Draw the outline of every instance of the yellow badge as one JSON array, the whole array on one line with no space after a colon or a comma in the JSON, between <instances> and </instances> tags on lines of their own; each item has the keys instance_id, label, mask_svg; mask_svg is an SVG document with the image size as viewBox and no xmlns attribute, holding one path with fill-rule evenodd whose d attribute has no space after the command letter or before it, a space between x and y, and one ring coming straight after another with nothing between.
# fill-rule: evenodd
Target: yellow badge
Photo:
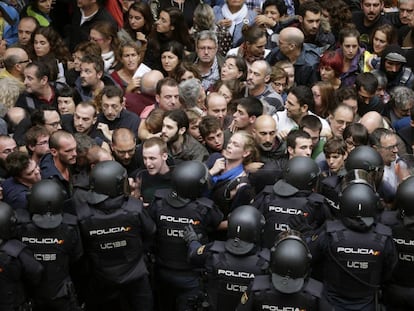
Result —
<instances>
[{"instance_id":1,"label":"yellow badge","mask_svg":"<svg viewBox=\"0 0 414 311\"><path fill-rule=\"evenodd\" d=\"M241 298L241 304L246 304L247 300L248 302L248 297L247 292L244 292Z\"/></svg>"},{"instance_id":2,"label":"yellow badge","mask_svg":"<svg viewBox=\"0 0 414 311\"><path fill-rule=\"evenodd\" d=\"M205 245L200 246L197 250L197 255L202 255L204 251L205 247Z\"/></svg>"}]
</instances>

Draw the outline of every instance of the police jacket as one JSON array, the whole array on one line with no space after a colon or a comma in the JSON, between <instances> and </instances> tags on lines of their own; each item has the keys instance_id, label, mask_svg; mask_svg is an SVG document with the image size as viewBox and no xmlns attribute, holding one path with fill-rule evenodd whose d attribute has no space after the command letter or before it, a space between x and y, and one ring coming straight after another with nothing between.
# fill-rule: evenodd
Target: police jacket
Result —
<instances>
[{"instance_id":1,"label":"police jacket","mask_svg":"<svg viewBox=\"0 0 414 311\"><path fill-rule=\"evenodd\" d=\"M33 253L35 259L43 265L44 269L40 283L34 290L34 297L46 300L69 296L72 282L69 272L70 264L78 260L83 255L83 250L76 218L70 214L65 214L63 221L58 227L51 229L43 229L38 227L33 223L22 224L18 229L18 236L21 241L26 244Z\"/></svg>"},{"instance_id":2,"label":"police jacket","mask_svg":"<svg viewBox=\"0 0 414 311\"><path fill-rule=\"evenodd\" d=\"M256 247L251 251L245 255L236 256L226 250L224 241L216 241L203 246L197 242L191 242L189 250L189 258L191 262L199 266L202 265L206 268L207 280L207 290L209 302L212 310L234 310L237 306L243 293L246 291L249 284L256 276L267 274L270 258L270 253L268 249L260 249Z\"/></svg>"},{"instance_id":3,"label":"police jacket","mask_svg":"<svg viewBox=\"0 0 414 311\"><path fill-rule=\"evenodd\" d=\"M293 310L322 311L329 310L328 305L321 302L320 299L323 287L322 284L310 278L304 288L300 292L289 294L285 294L278 291L274 288L269 275L265 276L257 276L243 295L240 303L236 310L239 311L277 310Z\"/></svg>"},{"instance_id":4,"label":"police jacket","mask_svg":"<svg viewBox=\"0 0 414 311\"><path fill-rule=\"evenodd\" d=\"M269 248L273 246L276 238L279 233L290 229L291 218L300 217L304 218L309 225L316 228L322 225L327 217L325 209L324 197L316 193L309 191L301 191L288 184L284 180L280 180L273 186L266 186L262 192L257 196L253 205L261 211L266 220L263 236L263 246ZM286 188L287 192L283 193L281 185Z\"/></svg>"},{"instance_id":5,"label":"police jacket","mask_svg":"<svg viewBox=\"0 0 414 311\"><path fill-rule=\"evenodd\" d=\"M77 210L83 242L85 246L85 252L88 256L90 261L92 272L97 278L117 284L123 284L139 279L148 273L143 258L145 251L143 240L150 240L155 232L155 225L144 208L141 201L131 197L126 197L122 195L115 198L109 198L102 202L95 205L85 203L82 205L77 206Z\"/></svg>"},{"instance_id":6,"label":"police jacket","mask_svg":"<svg viewBox=\"0 0 414 311\"><path fill-rule=\"evenodd\" d=\"M404 226L403 223L392 228L392 234L398 253L398 262L395 269L393 273L391 282L397 285L407 287L414 288L414 280L412 276L414 271L414 228L411 226Z\"/></svg>"},{"instance_id":7,"label":"police jacket","mask_svg":"<svg viewBox=\"0 0 414 311\"><path fill-rule=\"evenodd\" d=\"M24 289L25 285L34 285L39 283L43 269L42 265L33 258L33 254L29 250L26 245L17 240L10 240L3 243L0 241L0 310L7 311L17 310L26 300L25 290Z\"/></svg>"},{"instance_id":8,"label":"police jacket","mask_svg":"<svg viewBox=\"0 0 414 311\"><path fill-rule=\"evenodd\" d=\"M206 198L201 198L194 200L183 201L183 204L175 204L176 208L168 202L168 198L171 194L171 189L160 189L155 192L154 199L150 207L150 213L156 224L157 230L155 253L157 264L162 268L184 272L191 272L193 269L192 265L187 261L187 249L186 242L182 239L184 227L190 224L193 226L195 231L203 236L202 243L206 243L209 232L213 232L218 226L223 219L223 215L220 210L216 207L212 201Z\"/></svg>"},{"instance_id":9,"label":"police jacket","mask_svg":"<svg viewBox=\"0 0 414 311\"><path fill-rule=\"evenodd\" d=\"M372 302L376 291L385 280L389 279L393 268L396 262L396 252L394 244L392 240L390 228L381 224L375 224L369 227L355 219L345 218L340 220L327 221L325 229L319 236L315 235L309 243L314 260L323 259L324 267L324 283L327 295L333 304L337 301L341 301L341 303L352 304L352 302L365 300L366 304Z\"/></svg>"}]
</instances>

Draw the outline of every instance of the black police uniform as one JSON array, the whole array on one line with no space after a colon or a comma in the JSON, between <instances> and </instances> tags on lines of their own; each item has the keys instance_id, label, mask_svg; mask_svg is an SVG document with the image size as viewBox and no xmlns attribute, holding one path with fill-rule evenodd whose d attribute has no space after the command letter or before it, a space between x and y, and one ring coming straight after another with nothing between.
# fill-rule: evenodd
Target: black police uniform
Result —
<instances>
[{"instance_id":1,"label":"black police uniform","mask_svg":"<svg viewBox=\"0 0 414 311\"><path fill-rule=\"evenodd\" d=\"M30 248L34 254L34 258L42 264L44 268L40 284L33 291L33 296L35 304L35 310L59 310L66 311L80 310L78 304L72 281L70 274L70 265L77 261L83 255L83 250L76 218L68 214L64 214L62 223L55 228L49 229L44 229L37 226L31 222L23 224L18 227L18 238Z\"/></svg>"},{"instance_id":2,"label":"black police uniform","mask_svg":"<svg viewBox=\"0 0 414 311\"><path fill-rule=\"evenodd\" d=\"M224 241L216 241L203 246L197 241L192 241L189 246L189 254L190 262L198 266L203 266L206 268L207 280L206 286L210 310L224 311L229 310L234 310L240 301L242 294L246 291L249 284L256 276L267 274L269 265L270 253L268 249L259 249L256 247L251 251L244 255L237 255L232 254L226 250Z\"/></svg>"},{"instance_id":3,"label":"black police uniform","mask_svg":"<svg viewBox=\"0 0 414 311\"><path fill-rule=\"evenodd\" d=\"M94 205L86 203L77 207L80 228L85 248L85 252L88 256L91 272L90 288L91 292L87 300L88 310L123 310L123 304L127 305L125 309L132 308L136 310L153 310L152 293L148 278L148 272L144 260L145 251L144 240L150 240L155 232L155 225L140 201L132 197L121 195L114 198L108 198L102 202Z\"/></svg>"},{"instance_id":4,"label":"black police uniform","mask_svg":"<svg viewBox=\"0 0 414 311\"><path fill-rule=\"evenodd\" d=\"M187 249L186 242L182 239L185 226L191 224L196 232L203 235L203 242L207 242L207 236L209 232L216 230L223 218L221 211L216 207L212 201L206 198L201 198L193 200L183 199L176 197L175 204L170 197L173 193L170 189L161 189L156 191L154 200L150 207L150 213L157 226L157 233L155 254L157 269L157 287L159 298L160 310L188 310L188 300L199 295L199 275L187 260Z\"/></svg>"},{"instance_id":5,"label":"black police uniform","mask_svg":"<svg viewBox=\"0 0 414 311\"><path fill-rule=\"evenodd\" d=\"M325 295L330 303L335 306L335 310L362 310L367 311L375 310L375 295L380 286L389 278L396 261L396 253L394 244L392 240L390 228L381 224L375 224L368 227L361 221L345 218L341 220L327 221L325 230L318 236L314 235L309 243L315 262L322 256L325 270L324 277Z\"/></svg>"},{"instance_id":6,"label":"black police uniform","mask_svg":"<svg viewBox=\"0 0 414 311\"><path fill-rule=\"evenodd\" d=\"M286 310L296 310L319 311L330 310L329 305L320 298L322 293L323 285L316 280L310 279L308 281L302 290L298 292L289 294L282 293L275 289L271 281L271 275L265 276L257 276L243 295L240 303L236 310L239 311Z\"/></svg>"},{"instance_id":7,"label":"black police uniform","mask_svg":"<svg viewBox=\"0 0 414 311\"><path fill-rule=\"evenodd\" d=\"M17 240L9 240L4 242L0 242L0 310L5 311L9 311L22 310L20 311L30 310L27 302L25 288L29 289L40 282L41 277L43 270L43 266L33 258L33 254L29 250L26 245Z\"/></svg>"},{"instance_id":8,"label":"black police uniform","mask_svg":"<svg viewBox=\"0 0 414 311\"><path fill-rule=\"evenodd\" d=\"M257 197L253 205L261 211L266 220L263 237L263 246L268 248L272 247L278 234L283 231L289 230L292 223L292 218L303 217L309 226L320 227L329 216L327 212L328 208L325 204L324 198L322 195L306 190L301 191L289 184L284 180L280 180L273 186L266 186L262 192ZM301 230L298 227L293 229Z\"/></svg>"},{"instance_id":9,"label":"black police uniform","mask_svg":"<svg viewBox=\"0 0 414 311\"><path fill-rule=\"evenodd\" d=\"M404 310L414 310L414 280L412 276L414 269L414 228L411 226L405 226L401 224L392 228L392 234L398 253L398 262L396 267L394 270L391 280L384 291L384 298L385 304L389 310L401 311Z\"/></svg>"}]
</instances>

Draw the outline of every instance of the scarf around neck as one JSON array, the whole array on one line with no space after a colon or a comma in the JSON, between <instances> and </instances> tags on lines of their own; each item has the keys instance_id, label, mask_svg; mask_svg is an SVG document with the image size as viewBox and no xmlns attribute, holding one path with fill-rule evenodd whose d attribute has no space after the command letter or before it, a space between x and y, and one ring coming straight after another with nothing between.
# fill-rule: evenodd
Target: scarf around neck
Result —
<instances>
[{"instance_id":1,"label":"scarf around neck","mask_svg":"<svg viewBox=\"0 0 414 311\"><path fill-rule=\"evenodd\" d=\"M244 168L243 169L243 164L241 164L237 166L222 174L214 176L211 179L212 183L215 184L219 182L220 181L231 180L237 177L243 172Z\"/></svg>"},{"instance_id":2,"label":"scarf around neck","mask_svg":"<svg viewBox=\"0 0 414 311\"><path fill-rule=\"evenodd\" d=\"M247 18L248 14L248 9L246 4L243 5L240 10L234 13L231 13L227 4L228 3L225 3L222 8L222 13L224 17L224 18L232 20L232 25L228 28L229 34L233 35L235 28L236 25L240 24L243 20L245 18Z\"/></svg>"}]
</instances>

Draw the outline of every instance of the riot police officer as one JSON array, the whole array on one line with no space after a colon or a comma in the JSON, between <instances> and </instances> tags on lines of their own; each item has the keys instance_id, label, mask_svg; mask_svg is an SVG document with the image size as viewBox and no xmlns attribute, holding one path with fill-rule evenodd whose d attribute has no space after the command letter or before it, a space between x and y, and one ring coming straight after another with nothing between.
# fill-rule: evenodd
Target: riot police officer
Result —
<instances>
[{"instance_id":1,"label":"riot police officer","mask_svg":"<svg viewBox=\"0 0 414 311\"><path fill-rule=\"evenodd\" d=\"M344 188L339 198L340 219L327 221L326 226L319 236L314 235L309 243L316 262L322 260L324 267L324 277L325 295L330 303L335 306L335 310L341 311L350 310L373 311L378 304L378 291L381 285L390 278L392 270L396 262L396 252L392 237L390 228L375 222L379 197L369 184L361 181L354 181Z\"/></svg>"},{"instance_id":2,"label":"riot police officer","mask_svg":"<svg viewBox=\"0 0 414 311\"><path fill-rule=\"evenodd\" d=\"M128 177L125 168L116 161L104 161L97 164L92 170L90 176L90 191L84 204L76 206L82 237L85 247L85 252L89 260L90 270L90 287L86 302L88 310L153 310L152 292L148 277L148 272L143 258L147 252L145 241L151 240L155 231L155 225L140 200L135 199L128 194Z\"/></svg>"},{"instance_id":3,"label":"riot police officer","mask_svg":"<svg viewBox=\"0 0 414 311\"><path fill-rule=\"evenodd\" d=\"M289 160L284 170L283 179L279 180L272 186L267 186L258 196L253 205L259 209L263 214L266 220L263 243L264 247L271 248L274 244L276 238L279 233L283 231L289 230L292 225L298 230L321 226L329 215L327 206L325 204L323 196L312 191L316 188L320 172L319 168L315 161L308 157L298 156Z\"/></svg>"},{"instance_id":4,"label":"riot police officer","mask_svg":"<svg viewBox=\"0 0 414 311\"><path fill-rule=\"evenodd\" d=\"M323 287L321 283L315 280L309 278L311 265L311 255L307 245L301 238L298 232L289 230L281 233L271 250L270 275L261 276L257 276L243 295L240 304L236 310L240 311L265 310L330 310L329 306L324 300L320 299Z\"/></svg>"},{"instance_id":5,"label":"riot police officer","mask_svg":"<svg viewBox=\"0 0 414 311\"><path fill-rule=\"evenodd\" d=\"M414 190L414 176L411 176L406 179L398 186L396 196L396 207L398 208L402 218L402 222L392 227L392 234L398 253L398 263L392 275L391 281L384 291L385 304L389 310L394 310L398 311L414 309L414 281L412 277L414 270Z\"/></svg>"},{"instance_id":6,"label":"riot police officer","mask_svg":"<svg viewBox=\"0 0 414 311\"><path fill-rule=\"evenodd\" d=\"M16 234L16 219L12 208L4 202L0 202L0 310L5 311L9 311L22 310L20 311L30 310L27 299L25 288L39 283L43 269L42 265L33 258L33 254L29 250L26 245L14 238Z\"/></svg>"},{"instance_id":7,"label":"riot police officer","mask_svg":"<svg viewBox=\"0 0 414 311\"><path fill-rule=\"evenodd\" d=\"M183 238L184 226L191 224L197 234L202 234L202 243L208 242L208 233L217 230L223 218L223 214L210 199L200 197L206 189L208 181L208 169L203 163L196 161L187 161L179 164L172 173L172 189L161 189L156 191L154 199L150 207L151 214L157 226L157 232L155 252L155 257L157 270L156 281L159 298L159 307L161 311L181 310L190 310L189 301L200 295L199 280L199 273L194 270L192 266L187 260L187 247Z\"/></svg>"},{"instance_id":8,"label":"riot police officer","mask_svg":"<svg viewBox=\"0 0 414 311\"><path fill-rule=\"evenodd\" d=\"M48 179L40 181L33 185L28 194L28 210L30 213L31 221L23 224L19 226L18 235L22 242L26 244L34 253L34 258L40 262L43 266L44 270L40 284L34 290L34 310L60 310L65 311L80 310L79 308L70 274L70 265L74 263L82 256L83 252L81 241L76 219L73 215L63 214L63 206L66 196L66 192L59 183L51 179Z\"/></svg>"},{"instance_id":9,"label":"riot police officer","mask_svg":"<svg viewBox=\"0 0 414 311\"><path fill-rule=\"evenodd\" d=\"M364 146L359 146L352 150L348 156L345 162L346 175L342 174L338 175L329 176L321 180L320 185L320 193L324 195L331 209L332 214L336 216L339 214L339 195L342 189L343 184L352 179L364 179L374 186L374 190L378 188L382 179L384 167L384 163L380 154L373 147L362 145Z\"/></svg>"},{"instance_id":10,"label":"riot police officer","mask_svg":"<svg viewBox=\"0 0 414 311\"><path fill-rule=\"evenodd\" d=\"M207 282L206 286L209 305L209 310L221 311L230 310L234 310L237 306L243 293L255 276L267 274L270 257L269 249L260 249L260 239L265 220L262 214L255 208L251 206L245 205L237 208L230 214L228 218L227 241L216 241L203 246L198 242L198 237L191 225L187 226L184 234L184 238L189 245L189 254L190 262L198 266L202 266L206 268Z\"/></svg>"}]
</instances>

